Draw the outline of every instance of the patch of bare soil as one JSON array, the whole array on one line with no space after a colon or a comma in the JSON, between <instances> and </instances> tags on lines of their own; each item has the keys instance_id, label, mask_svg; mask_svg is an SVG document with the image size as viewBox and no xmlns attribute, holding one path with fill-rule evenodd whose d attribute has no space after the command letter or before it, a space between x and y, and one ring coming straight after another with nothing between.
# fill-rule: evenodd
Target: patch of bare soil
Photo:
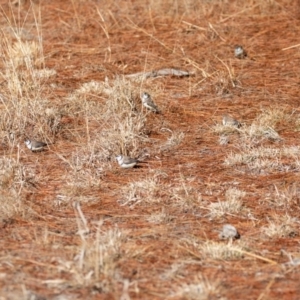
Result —
<instances>
[{"instance_id":1,"label":"patch of bare soil","mask_svg":"<svg viewBox=\"0 0 300 300\"><path fill-rule=\"evenodd\" d=\"M0 185L1 193L0 299L298 299L300 294L299 277L299 221L300 119L299 115L300 13L298 1L144 1L53 1L1 1L1 77L0 104L1 158ZM33 152L24 145L24 138L40 140L49 144L44 151ZM140 160L134 168L121 168L115 158L119 154ZM141 95L147 91L161 112L155 113L142 106ZM247 55L235 56L236 46L242 46ZM177 70L185 71L184 76L177 76ZM168 68L167 74L156 73Z\"/></svg>"}]
</instances>

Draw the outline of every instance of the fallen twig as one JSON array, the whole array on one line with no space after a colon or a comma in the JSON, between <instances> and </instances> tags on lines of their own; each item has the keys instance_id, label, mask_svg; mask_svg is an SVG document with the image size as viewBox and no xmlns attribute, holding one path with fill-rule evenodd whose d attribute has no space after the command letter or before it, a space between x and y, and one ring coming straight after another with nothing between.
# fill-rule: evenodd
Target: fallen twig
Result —
<instances>
[{"instance_id":1,"label":"fallen twig","mask_svg":"<svg viewBox=\"0 0 300 300\"><path fill-rule=\"evenodd\" d=\"M125 77L130 78L142 77L144 79L150 78L150 77L169 76L169 75L173 76L184 77L193 75L194 73L182 70L171 68L167 68L163 69L146 72L140 72L132 74L125 75Z\"/></svg>"}]
</instances>

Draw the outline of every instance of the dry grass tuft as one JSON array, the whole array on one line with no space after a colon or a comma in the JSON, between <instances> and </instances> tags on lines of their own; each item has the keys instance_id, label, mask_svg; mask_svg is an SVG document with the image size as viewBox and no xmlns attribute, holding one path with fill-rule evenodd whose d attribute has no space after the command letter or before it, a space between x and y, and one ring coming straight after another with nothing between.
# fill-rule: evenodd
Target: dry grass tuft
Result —
<instances>
[{"instance_id":1,"label":"dry grass tuft","mask_svg":"<svg viewBox=\"0 0 300 300\"><path fill-rule=\"evenodd\" d=\"M282 147L281 149L275 148L266 147L262 146L257 148L251 148L247 149L244 145L244 149L241 153L228 155L224 163L228 166L239 166L246 165L249 170L258 173L276 171L286 172L292 170L296 170L299 168L298 159L300 153L299 151L299 147Z\"/></svg>"},{"instance_id":2,"label":"dry grass tuft","mask_svg":"<svg viewBox=\"0 0 300 300\"><path fill-rule=\"evenodd\" d=\"M65 111L67 114L82 118L86 124L87 132L87 139L91 141L95 141L99 150L103 152L103 157L110 157L119 154L134 156L138 156L143 147L143 143L147 141L147 137L145 129L146 115L141 110L141 102L139 98L138 87L133 85L132 82L122 77L116 79L111 81L107 79L103 82L93 82L86 83L67 98L67 107ZM102 130L92 133L88 126L90 122L94 122Z\"/></svg>"},{"instance_id":3,"label":"dry grass tuft","mask_svg":"<svg viewBox=\"0 0 300 300\"><path fill-rule=\"evenodd\" d=\"M299 189L296 183L286 187L282 190L275 185L274 186L274 190L272 193L268 193L266 196L266 200L269 204L270 205L280 208L284 208L286 210L290 210L291 206L294 204L298 205L300 203L299 194Z\"/></svg>"},{"instance_id":4,"label":"dry grass tuft","mask_svg":"<svg viewBox=\"0 0 300 300\"><path fill-rule=\"evenodd\" d=\"M197 210L200 205L202 201L202 196L198 189L195 188L193 183L197 179L195 178L190 178L188 179L184 178L181 174L180 178L176 180L176 183L174 187L173 187L171 191L170 196L172 200L172 206L176 207L180 207L182 209L193 209Z\"/></svg>"},{"instance_id":5,"label":"dry grass tuft","mask_svg":"<svg viewBox=\"0 0 300 300\"><path fill-rule=\"evenodd\" d=\"M1 4L0 57L0 168L0 222L3 246L0 250L2 298L20 299L151 299L155 298L190 299L298 298L299 280L297 271L299 191L298 186L299 156L299 75L297 63L299 59L298 28L299 10L296 1L193 1L117 1L91 1L93 5L79 1L20 1ZM129 155L143 161L134 169L120 169L115 160L117 154ZM33 153L23 144L25 136L50 143L46 151ZM140 95L148 92L162 112L156 115L142 106ZM236 59L233 45L241 45L249 55L243 59ZM209 126L219 115L237 117L238 122L223 118L223 125ZM184 76L150 71L171 69L187 71ZM243 242L246 238L252 240L252 252L246 251ZM278 256L278 249L284 249L288 258ZM240 241L237 230L244 234ZM276 280L278 272L283 280Z\"/></svg>"},{"instance_id":6,"label":"dry grass tuft","mask_svg":"<svg viewBox=\"0 0 300 300\"><path fill-rule=\"evenodd\" d=\"M164 207L161 211L162 212L156 212L150 215L146 218L149 223L162 224L167 224L171 222L174 218L175 217L173 217L165 211Z\"/></svg>"},{"instance_id":7,"label":"dry grass tuft","mask_svg":"<svg viewBox=\"0 0 300 300\"><path fill-rule=\"evenodd\" d=\"M23 202L23 192L24 188L28 188L33 187L37 184L38 179L36 175L30 168L26 167L19 162L12 158L2 157L0 160L0 186L1 196L0 203L1 221L6 220L12 218L16 215L24 214L25 210L25 206Z\"/></svg>"},{"instance_id":8,"label":"dry grass tuft","mask_svg":"<svg viewBox=\"0 0 300 300\"><path fill-rule=\"evenodd\" d=\"M202 256L206 259L227 260L234 260L243 258L243 254L242 252L244 247L238 245L232 244L232 242L231 241L226 244L222 243L223 242L206 241L206 242L202 244L199 246L199 250Z\"/></svg>"},{"instance_id":9,"label":"dry grass tuft","mask_svg":"<svg viewBox=\"0 0 300 300\"><path fill-rule=\"evenodd\" d=\"M185 136L186 135L182 132L178 131L172 132L171 130L167 130L171 132L171 136L167 139L167 141L160 146L160 151L166 151L173 150L179 145L180 145L183 140Z\"/></svg>"},{"instance_id":10,"label":"dry grass tuft","mask_svg":"<svg viewBox=\"0 0 300 300\"><path fill-rule=\"evenodd\" d=\"M133 209L137 204L157 203L161 203L162 199L166 192L165 187L164 188L160 182L159 175L154 175L143 180L129 183L128 185L123 188L123 194L122 199L118 201L121 206L127 205Z\"/></svg>"},{"instance_id":11,"label":"dry grass tuft","mask_svg":"<svg viewBox=\"0 0 300 300\"><path fill-rule=\"evenodd\" d=\"M228 214L229 215L236 214L240 214L243 208L242 198L244 198L246 194L246 193L242 191L235 188L231 188L226 191L225 196L226 201L221 201L213 203L212 203L208 206L209 212L210 217L214 219L216 218L220 218Z\"/></svg>"},{"instance_id":12,"label":"dry grass tuft","mask_svg":"<svg viewBox=\"0 0 300 300\"><path fill-rule=\"evenodd\" d=\"M21 69L23 66L27 70L32 70L36 68L41 68L44 64L43 50L40 44L35 41L23 41L19 40L13 44L7 44L7 55L10 59L9 61L11 66L15 69Z\"/></svg>"},{"instance_id":13,"label":"dry grass tuft","mask_svg":"<svg viewBox=\"0 0 300 300\"><path fill-rule=\"evenodd\" d=\"M262 111L262 113L257 116L253 123L261 126L270 127L274 128L279 123L290 119L291 117L285 109L281 107L277 107L273 108L269 108Z\"/></svg>"},{"instance_id":14,"label":"dry grass tuft","mask_svg":"<svg viewBox=\"0 0 300 300\"><path fill-rule=\"evenodd\" d=\"M263 226L261 229L262 233L266 236L270 238L275 238L292 237L296 235L298 235L297 229L299 221L298 219L290 216L286 214L282 216L280 215L275 216L274 215L273 220L269 220L269 225L267 226Z\"/></svg>"},{"instance_id":15,"label":"dry grass tuft","mask_svg":"<svg viewBox=\"0 0 300 300\"><path fill-rule=\"evenodd\" d=\"M119 262L124 259L124 253L123 246L126 239L125 233L116 228L105 231L98 228L96 236L94 235L85 237L85 236L81 234L82 245L74 246L73 249L75 255L73 259L68 261L67 260L63 261L58 257L58 269L62 272L69 275L69 279L66 281L54 280L44 281L50 286L54 286L57 288L63 288L67 284L74 287L88 287L93 289L102 293L107 293L114 289L121 278L121 275L118 266Z\"/></svg>"},{"instance_id":16,"label":"dry grass tuft","mask_svg":"<svg viewBox=\"0 0 300 300\"><path fill-rule=\"evenodd\" d=\"M207 281L209 280L203 278L203 276L198 276L198 278L192 281L194 282L189 284L184 284L180 286L176 289L176 292L172 295L170 299L172 299L172 297L180 297L180 299L202 300L217 298L219 299L221 291L220 283L215 281Z\"/></svg>"},{"instance_id":17,"label":"dry grass tuft","mask_svg":"<svg viewBox=\"0 0 300 300\"><path fill-rule=\"evenodd\" d=\"M50 101L43 97L45 83L48 78L57 72L44 68L44 61L43 48L41 42L31 41L22 41L20 38L11 45L10 40L2 31L2 41L1 46L3 54L2 58L3 70L2 76L5 80L2 91L0 110L0 125L1 129L9 134L13 134L18 139L28 137L52 141L58 132L59 128L60 116L56 109Z\"/></svg>"}]
</instances>

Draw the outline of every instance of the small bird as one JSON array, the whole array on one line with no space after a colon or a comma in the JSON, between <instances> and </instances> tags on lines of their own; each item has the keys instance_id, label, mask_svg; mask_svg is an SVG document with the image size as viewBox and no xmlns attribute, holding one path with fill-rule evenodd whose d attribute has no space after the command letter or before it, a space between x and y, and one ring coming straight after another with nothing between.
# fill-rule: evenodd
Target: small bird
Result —
<instances>
[{"instance_id":1,"label":"small bird","mask_svg":"<svg viewBox=\"0 0 300 300\"><path fill-rule=\"evenodd\" d=\"M222 230L219 235L219 238L222 239L239 239L240 237L240 235L236 228L232 225L231 224L227 224L223 226Z\"/></svg>"},{"instance_id":2,"label":"small bird","mask_svg":"<svg viewBox=\"0 0 300 300\"><path fill-rule=\"evenodd\" d=\"M230 116L226 114L225 115L224 113L222 122L224 126L231 126L239 128L241 127L241 123L235 119Z\"/></svg>"},{"instance_id":3,"label":"small bird","mask_svg":"<svg viewBox=\"0 0 300 300\"><path fill-rule=\"evenodd\" d=\"M144 106L148 109L156 113L159 113L159 109L158 108L154 103L149 93L144 92L141 97L142 102L143 106Z\"/></svg>"},{"instance_id":4,"label":"small bird","mask_svg":"<svg viewBox=\"0 0 300 300\"><path fill-rule=\"evenodd\" d=\"M234 53L235 57L239 59L243 59L247 57L247 53L242 46L238 45L236 45L234 49Z\"/></svg>"},{"instance_id":5,"label":"small bird","mask_svg":"<svg viewBox=\"0 0 300 300\"><path fill-rule=\"evenodd\" d=\"M226 135L221 135L219 138L219 144L222 145L227 145L229 142L229 137Z\"/></svg>"},{"instance_id":6,"label":"small bird","mask_svg":"<svg viewBox=\"0 0 300 300\"><path fill-rule=\"evenodd\" d=\"M28 148L29 149L34 152L35 151L41 151L49 144L39 141L38 141L26 139L25 142L25 143Z\"/></svg>"},{"instance_id":7,"label":"small bird","mask_svg":"<svg viewBox=\"0 0 300 300\"><path fill-rule=\"evenodd\" d=\"M139 162L138 159L129 157L127 156L119 155L117 156L116 157L116 158L121 168L132 168Z\"/></svg>"}]
</instances>

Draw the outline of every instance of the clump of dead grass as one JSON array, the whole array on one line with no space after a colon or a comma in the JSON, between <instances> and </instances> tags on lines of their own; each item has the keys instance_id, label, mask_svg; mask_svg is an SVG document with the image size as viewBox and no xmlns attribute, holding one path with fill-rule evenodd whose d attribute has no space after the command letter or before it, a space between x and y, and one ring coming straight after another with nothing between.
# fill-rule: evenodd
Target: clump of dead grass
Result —
<instances>
[{"instance_id":1,"label":"clump of dead grass","mask_svg":"<svg viewBox=\"0 0 300 300\"><path fill-rule=\"evenodd\" d=\"M123 246L126 239L126 233L116 228L105 230L98 228L96 235L86 236L81 233L82 244L73 247L74 257L72 260L63 260L58 257L58 269L62 272L69 274L69 278L67 282L69 286L89 287L101 292L102 293L109 293L117 285L121 278L120 271L118 265L120 261L124 259L124 253ZM67 281L62 281L52 279L44 281L49 287L63 288Z\"/></svg>"},{"instance_id":2,"label":"clump of dead grass","mask_svg":"<svg viewBox=\"0 0 300 300\"><path fill-rule=\"evenodd\" d=\"M82 86L66 99L67 104L66 113L70 115L80 116L84 120L86 124L91 121L95 122L101 128L101 132L97 132L97 136L88 131L90 141L97 139L99 148L104 151L109 152L111 156L118 154L137 156L142 146L143 142L147 141L147 135L145 129L146 115L141 110L141 103L139 93L139 87L135 84L123 77L118 77L113 80L106 79L104 82L97 82L93 81L82 85Z\"/></svg>"},{"instance_id":3,"label":"clump of dead grass","mask_svg":"<svg viewBox=\"0 0 300 300\"><path fill-rule=\"evenodd\" d=\"M243 258L243 247L238 245L234 244L230 241L226 244L221 242L207 241L206 242L200 245L199 250L202 256L206 259L227 260L232 260L239 259Z\"/></svg>"},{"instance_id":4,"label":"clump of dead grass","mask_svg":"<svg viewBox=\"0 0 300 300\"><path fill-rule=\"evenodd\" d=\"M246 194L245 192L240 190L236 188L229 188L225 193L225 201L219 201L208 205L209 214L210 218L214 219L216 218L220 218L228 214L230 215L235 214L240 214L243 208L243 205L242 198L244 198Z\"/></svg>"},{"instance_id":5,"label":"clump of dead grass","mask_svg":"<svg viewBox=\"0 0 300 300\"><path fill-rule=\"evenodd\" d=\"M273 141L281 141L283 140L280 136L276 130L277 125L282 122L286 122L291 120L291 114L287 112L287 110L280 107L275 107L271 108L265 109L255 118L250 126L245 126L241 132L242 133L241 137L243 141L249 145L254 145L260 142L265 139Z\"/></svg>"},{"instance_id":6,"label":"clump of dead grass","mask_svg":"<svg viewBox=\"0 0 300 300\"><path fill-rule=\"evenodd\" d=\"M192 251L197 257L201 257L206 260L210 259L219 260L232 260L239 259L243 258L243 250L246 246L241 243L236 241L234 243L231 238L227 243L223 242L217 242L209 240L203 241L193 237L187 237L181 241L186 245L183 247L192 247Z\"/></svg>"},{"instance_id":7,"label":"clump of dead grass","mask_svg":"<svg viewBox=\"0 0 300 300\"><path fill-rule=\"evenodd\" d=\"M155 212L150 215L146 218L149 223L164 224L162 223L166 224L170 223L173 219L175 217L172 217L163 207L162 210L159 212Z\"/></svg>"},{"instance_id":8,"label":"clump of dead grass","mask_svg":"<svg viewBox=\"0 0 300 300\"><path fill-rule=\"evenodd\" d=\"M231 92L232 89L236 87L235 79L233 74L230 72L221 70L221 71L216 72L213 77L212 86L214 87L215 91L215 92L218 96L222 96L224 97L228 96Z\"/></svg>"},{"instance_id":9,"label":"clump of dead grass","mask_svg":"<svg viewBox=\"0 0 300 300\"><path fill-rule=\"evenodd\" d=\"M1 75L5 79L2 91L0 110L0 128L9 134L13 133L16 138L29 136L35 138L41 138L44 140L52 140L58 131L59 127L60 115L56 113L50 115L44 112L48 109L54 110L53 106L48 100L43 97L43 93L46 80L51 76L55 74L55 70L44 69L44 58L41 40L37 41L24 41L16 34L16 41L12 42L11 40L3 31L1 35L2 39L0 45L3 54L2 59L3 70ZM40 26L36 23L36 27Z\"/></svg>"},{"instance_id":10,"label":"clump of dead grass","mask_svg":"<svg viewBox=\"0 0 300 300\"><path fill-rule=\"evenodd\" d=\"M159 146L161 152L162 151L167 151L176 149L177 146L180 145L183 140L185 136L185 135L183 132L179 131L174 131L174 132L169 129L165 129L163 130L171 132L171 134L169 138L168 138L166 142Z\"/></svg>"},{"instance_id":11,"label":"clump of dead grass","mask_svg":"<svg viewBox=\"0 0 300 300\"><path fill-rule=\"evenodd\" d=\"M150 176L143 180L132 182L123 188L122 195L123 193L122 199L118 201L121 206L127 205L132 208L139 204L156 203L161 203L162 199L166 192L166 187L160 183L160 177L155 174L154 176Z\"/></svg>"},{"instance_id":12,"label":"clump of dead grass","mask_svg":"<svg viewBox=\"0 0 300 300\"><path fill-rule=\"evenodd\" d=\"M0 205L1 220L5 220L11 218L17 214L22 214L25 212L25 208L22 197L22 193L24 188L29 188L33 186L37 183L38 179L30 168L24 166L18 161L13 158L9 158L4 156L0 160L0 190L1 194Z\"/></svg>"},{"instance_id":13,"label":"clump of dead grass","mask_svg":"<svg viewBox=\"0 0 300 300\"><path fill-rule=\"evenodd\" d=\"M283 208L288 211L289 210L290 210L293 204L299 205L300 201L299 196L299 189L296 183L293 184L283 189L281 189L275 185L274 186L274 190L273 192L266 195L265 201L271 205L279 208Z\"/></svg>"},{"instance_id":14,"label":"clump of dead grass","mask_svg":"<svg viewBox=\"0 0 300 300\"><path fill-rule=\"evenodd\" d=\"M204 278L203 277L202 275L198 275L193 281L192 283L186 284L186 283L178 287L176 290L168 299L174 297L180 297L180 299L202 300L211 299L216 297L219 298L222 288L221 290L220 283L217 281L210 281Z\"/></svg>"},{"instance_id":15,"label":"clump of dead grass","mask_svg":"<svg viewBox=\"0 0 300 300\"><path fill-rule=\"evenodd\" d=\"M284 147L280 148L265 147L263 146L255 148L248 148L244 146L244 150L241 151L241 153L233 153L229 154L225 160L225 165L230 166L237 166L246 165L249 170L258 172L268 172L276 170L279 171L286 171L298 169L299 167L298 163L300 151L299 152L300 147ZM285 160L289 158L289 161Z\"/></svg>"},{"instance_id":16,"label":"clump of dead grass","mask_svg":"<svg viewBox=\"0 0 300 300\"><path fill-rule=\"evenodd\" d=\"M111 167L107 157L105 157L103 152L99 149L95 143L89 143L84 147L80 147L73 151L70 158L69 163L72 171L67 174L69 185L73 187L83 188L97 186L99 185L101 179L105 174L105 170Z\"/></svg>"},{"instance_id":17,"label":"clump of dead grass","mask_svg":"<svg viewBox=\"0 0 300 300\"><path fill-rule=\"evenodd\" d=\"M6 56L10 58L9 65L15 69L20 69L24 67L28 70L31 70L40 68L44 65L44 61L43 50L40 43L33 41L23 41L19 39L12 44L8 43L7 46Z\"/></svg>"},{"instance_id":18,"label":"clump of dead grass","mask_svg":"<svg viewBox=\"0 0 300 300\"><path fill-rule=\"evenodd\" d=\"M196 178L184 178L183 176L179 176L181 177L175 181L176 183L173 187L171 191L170 196L172 201L172 205L184 209L197 209L200 205L202 201L202 196L198 189L193 185L194 182Z\"/></svg>"},{"instance_id":19,"label":"clump of dead grass","mask_svg":"<svg viewBox=\"0 0 300 300\"><path fill-rule=\"evenodd\" d=\"M111 168L111 161L104 155L106 151L100 151L102 150L96 147L99 146L95 143L89 143L84 147L78 147L71 153L69 158L66 158L58 153L57 154L60 159L65 163L68 170L64 177L66 184L63 186L58 195L55 203L60 206L63 204L66 205L75 200L81 202L91 202L94 198L89 194L91 193L99 188L103 182L103 178L106 174L107 170Z\"/></svg>"},{"instance_id":20,"label":"clump of dead grass","mask_svg":"<svg viewBox=\"0 0 300 300\"><path fill-rule=\"evenodd\" d=\"M291 120L290 114L282 108L275 108L277 107L264 110L253 121L250 125L243 124L241 128L234 126L225 125L221 124L217 124L211 129L215 132L221 136L229 137L228 136L234 133L239 133L239 137L244 145L251 147L255 146L260 143L264 140L268 140L276 142L283 140L275 129L278 123Z\"/></svg>"},{"instance_id":21,"label":"clump of dead grass","mask_svg":"<svg viewBox=\"0 0 300 300\"><path fill-rule=\"evenodd\" d=\"M291 237L298 235L297 229L297 225L300 221L298 219L290 216L291 215L285 214L287 215L276 215L272 218L273 219L268 221L269 225L262 227L261 230L263 234L264 235L270 238L274 238Z\"/></svg>"}]
</instances>

